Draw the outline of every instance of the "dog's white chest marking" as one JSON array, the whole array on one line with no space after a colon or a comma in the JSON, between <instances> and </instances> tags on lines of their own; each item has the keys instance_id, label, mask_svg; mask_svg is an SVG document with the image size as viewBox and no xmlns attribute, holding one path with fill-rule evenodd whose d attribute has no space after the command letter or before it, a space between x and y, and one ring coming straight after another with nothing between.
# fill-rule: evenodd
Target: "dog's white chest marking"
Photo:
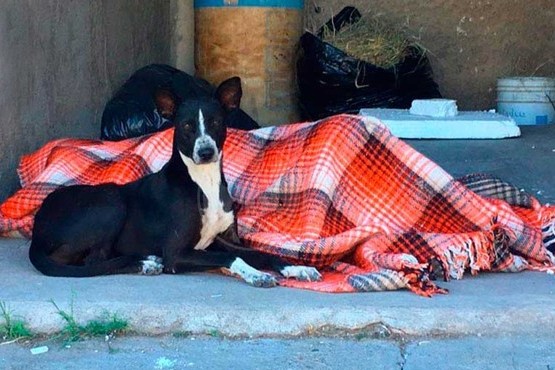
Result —
<instances>
[{"instance_id":1,"label":"dog's white chest marking","mask_svg":"<svg viewBox=\"0 0 555 370\"><path fill-rule=\"evenodd\" d=\"M223 203L220 198L221 174L220 161L207 164L197 165L191 159L180 153L183 161L188 168L191 177L195 183L199 186L207 200L206 208L202 208L199 201L199 210L202 214L202 224L200 234L200 239L194 247L195 250L204 250L213 242L217 235L227 230L234 223L234 216L232 211L226 212L223 207Z\"/></svg>"}]
</instances>

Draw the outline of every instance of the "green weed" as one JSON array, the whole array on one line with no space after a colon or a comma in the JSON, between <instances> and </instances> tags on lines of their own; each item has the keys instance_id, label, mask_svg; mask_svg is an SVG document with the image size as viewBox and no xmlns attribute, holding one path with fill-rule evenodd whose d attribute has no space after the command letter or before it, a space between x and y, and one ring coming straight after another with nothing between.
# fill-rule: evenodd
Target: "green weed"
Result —
<instances>
[{"instance_id":1,"label":"green weed","mask_svg":"<svg viewBox=\"0 0 555 370\"><path fill-rule=\"evenodd\" d=\"M222 333L218 330L216 329L212 329L208 331L208 333L211 337L218 338L222 337Z\"/></svg>"},{"instance_id":2,"label":"green weed","mask_svg":"<svg viewBox=\"0 0 555 370\"><path fill-rule=\"evenodd\" d=\"M100 320L93 320L88 322L82 329L86 335L90 336L94 336L113 335L121 333L127 330L128 326L128 322L125 320L114 314L112 315L107 315L107 317Z\"/></svg>"},{"instance_id":3,"label":"green weed","mask_svg":"<svg viewBox=\"0 0 555 370\"><path fill-rule=\"evenodd\" d=\"M172 334L173 337L178 338L186 338L190 337L193 333L190 331L177 331Z\"/></svg>"},{"instance_id":4,"label":"green weed","mask_svg":"<svg viewBox=\"0 0 555 370\"><path fill-rule=\"evenodd\" d=\"M0 338L8 340L16 340L22 338L31 337L32 335L29 329L26 328L24 321L16 319L14 319L12 312L8 309L6 303L0 300L0 313L5 323L0 324Z\"/></svg>"},{"instance_id":5,"label":"green weed","mask_svg":"<svg viewBox=\"0 0 555 370\"><path fill-rule=\"evenodd\" d=\"M126 331L128 327L128 322L115 314L111 314L106 313L102 318L95 320L88 321L84 326L78 323L74 316L73 307L73 300L71 301L69 313L63 310L52 300L51 301L60 316L66 322L61 332L61 336L68 342L73 342L82 340L86 338L120 334Z\"/></svg>"}]
</instances>

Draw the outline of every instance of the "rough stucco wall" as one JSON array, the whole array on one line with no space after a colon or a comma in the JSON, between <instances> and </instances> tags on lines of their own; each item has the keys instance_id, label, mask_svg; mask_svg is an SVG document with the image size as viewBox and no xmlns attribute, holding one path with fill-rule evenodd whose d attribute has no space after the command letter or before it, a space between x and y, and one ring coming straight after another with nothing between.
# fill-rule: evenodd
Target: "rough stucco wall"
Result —
<instances>
[{"instance_id":1,"label":"rough stucco wall","mask_svg":"<svg viewBox=\"0 0 555 370\"><path fill-rule=\"evenodd\" d=\"M194 60L194 34L195 30L194 23L194 13L193 0L171 0L171 5L170 12L172 19L171 23L172 27L171 32L171 59L173 66L186 72L193 75L195 73Z\"/></svg>"},{"instance_id":2,"label":"rough stucco wall","mask_svg":"<svg viewBox=\"0 0 555 370\"><path fill-rule=\"evenodd\" d=\"M345 6L353 5L363 13L370 11L384 20L394 25L402 25L408 28L409 34L419 39L420 43L430 51L430 57L436 80L443 95L448 98L457 99L459 108L469 110L495 108L496 88L497 78L516 75L555 77L555 0L473 0L469 1L453 0L408 1L404 0L375 0L371 1L359 0L314 0L305 2L305 18L308 29L320 26Z\"/></svg>"},{"instance_id":3,"label":"rough stucco wall","mask_svg":"<svg viewBox=\"0 0 555 370\"><path fill-rule=\"evenodd\" d=\"M100 130L100 121L104 104L111 95L134 70L149 63L168 63L170 59L170 1L118 0L77 1L61 0L1 0L0 8L0 202L17 189L18 182L15 170L21 155L35 150L51 139L63 137L98 138Z\"/></svg>"}]
</instances>

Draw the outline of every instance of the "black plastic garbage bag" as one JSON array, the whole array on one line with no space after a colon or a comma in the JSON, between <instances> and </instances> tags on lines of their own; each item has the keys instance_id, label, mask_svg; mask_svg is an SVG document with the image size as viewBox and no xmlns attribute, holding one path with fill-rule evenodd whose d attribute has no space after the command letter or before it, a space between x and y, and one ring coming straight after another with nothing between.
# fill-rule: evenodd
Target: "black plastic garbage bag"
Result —
<instances>
[{"instance_id":1,"label":"black plastic garbage bag","mask_svg":"<svg viewBox=\"0 0 555 370\"><path fill-rule=\"evenodd\" d=\"M342 51L323 41L317 35L307 32L301 36L301 55L297 63L297 79L300 95L299 100L304 119L317 119L340 113L356 113L362 108L409 108L413 99L442 98L437 85L433 79L432 70L428 59L420 50L414 47L408 50L406 57L395 66L385 69L347 55ZM337 29L350 21L355 22L360 18L357 10L349 6L327 23L338 20L342 23L333 25ZM346 10L350 12L348 17L345 16Z\"/></svg>"},{"instance_id":2,"label":"black plastic garbage bag","mask_svg":"<svg viewBox=\"0 0 555 370\"><path fill-rule=\"evenodd\" d=\"M173 126L172 117L158 111L155 102L155 96L160 93L170 96L178 103L186 99L208 97L214 94L215 88L205 80L191 76L184 72L168 65L160 64L151 64L136 71L121 87L107 103L103 112L101 126L101 139L114 141L143 135L163 130ZM229 127L244 129L252 129L260 127L255 121L238 107L233 112L229 112L226 121Z\"/></svg>"}]
</instances>

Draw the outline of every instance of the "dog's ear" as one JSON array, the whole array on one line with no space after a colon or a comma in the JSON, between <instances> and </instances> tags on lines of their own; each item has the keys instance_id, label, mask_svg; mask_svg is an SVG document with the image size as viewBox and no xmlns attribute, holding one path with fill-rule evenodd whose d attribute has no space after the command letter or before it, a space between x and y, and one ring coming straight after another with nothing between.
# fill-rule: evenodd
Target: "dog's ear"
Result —
<instances>
[{"instance_id":1,"label":"dog's ear","mask_svg":"<svg viewBox=\"0 0 555 370\"><path fill-rule=\"evenodd\" d=\"M161 89L156 92L154 98L155 104L158 111L161 116L167 119L173 119L176 111L177 103L176 99L173 93L167 90Z\"/></svg>"},{"instance_id":2,"label":"dog's ear","mask_svg":"<svg viewBox=\"0 0 555 370\"><path fill-rule=\"evenodd\" d=\"M216 98L224 108L228 112L232 110L240 107L240 102L242 97L242 93L241 80L239 77L232 77L222 82L218 87L215 94Z\"/></svg>"}]
</instances>

